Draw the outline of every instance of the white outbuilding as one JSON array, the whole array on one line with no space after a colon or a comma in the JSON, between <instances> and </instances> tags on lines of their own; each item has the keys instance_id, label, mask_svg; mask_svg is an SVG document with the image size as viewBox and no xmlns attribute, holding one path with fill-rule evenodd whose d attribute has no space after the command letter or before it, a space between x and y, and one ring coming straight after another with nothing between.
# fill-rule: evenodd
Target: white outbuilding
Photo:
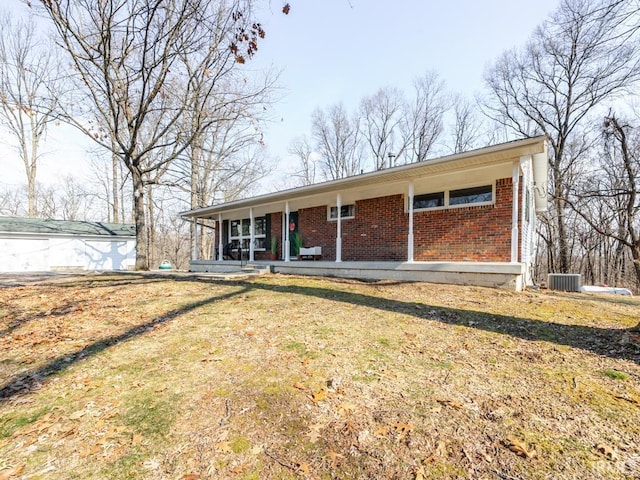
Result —
<instances>
[{"instance_id":1,"label":"white outbuilding","mask_svg":"<svg viewBox=\"0 0 640 480\"><path fill-rule=\"evenodd\" d=\"M135 225L94 222L8 217L0 217L0 272L72 271L93 270L107 271L118 270L130 270L135 267L136 253Z\"/></svg>"}]
</instances>

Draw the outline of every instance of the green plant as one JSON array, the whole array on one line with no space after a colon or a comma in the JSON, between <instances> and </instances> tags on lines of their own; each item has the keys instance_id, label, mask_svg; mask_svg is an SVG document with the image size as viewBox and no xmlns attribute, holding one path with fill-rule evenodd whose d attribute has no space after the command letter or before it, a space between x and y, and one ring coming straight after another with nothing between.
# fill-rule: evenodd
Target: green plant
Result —
<instances>
[{"instance_id":1,"label":"green plant","mask_svg":"<svg viewBox=\"0 0 640 480\"><path fill-rule=\"evenodd\" d=\"M616 380L625 380L629 377L626 373L611 369L603 369L602 373L609 378Z\"/></svg>"},{"instance_id":2,"label":"green plant","mask_svg":"<svg viewBox=\"0 0 640 480\"><path fill-rule=\"evenodd\" d=\"M275 255L277 252L278 237L274 236L272 237L271 238L271 253Z\"/></svg>"},{"instance_id":3,"label":"green plant","mask_svg":"<svg viewBox=\"0 0 640 480\"><path fill-rule=\"evenodd\" d=\"M303 244L302 240L302 236L297 232L293 232L291 235L291 241L293 246L294 254L299 254L300 250L301 249Z\"/></svg>"}]
</instances>

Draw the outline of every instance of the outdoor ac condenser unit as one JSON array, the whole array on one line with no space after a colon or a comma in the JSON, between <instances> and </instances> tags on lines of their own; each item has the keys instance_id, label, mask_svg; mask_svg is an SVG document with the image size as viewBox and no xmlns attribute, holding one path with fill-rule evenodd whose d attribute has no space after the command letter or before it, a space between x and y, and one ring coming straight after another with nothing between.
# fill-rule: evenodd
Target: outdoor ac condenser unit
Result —
<instances>
[{"instance_id":1,"label":"outdoor ac condenser unit","mask_svg":"<svg viewBox=\"0 0 640 480\"><path fill-rule=\"evenodd\" d=\"M581 282L581 274L548 274L548 288L551 290L556 290L572 292L580 292Z\"/></svg>"}]
</instances>

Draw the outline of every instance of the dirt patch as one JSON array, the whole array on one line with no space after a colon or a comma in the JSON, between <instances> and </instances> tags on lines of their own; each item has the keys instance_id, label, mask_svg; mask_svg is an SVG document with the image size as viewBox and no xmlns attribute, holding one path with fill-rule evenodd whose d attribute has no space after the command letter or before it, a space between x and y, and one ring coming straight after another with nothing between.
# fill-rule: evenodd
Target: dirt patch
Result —
<instances>
[{"instance_id":1,"label":"dirt patch","mask_svg":"<svg viewBox=\"0 0 640 480\"><path fill-rule=\"evenodd\" d=\"M351 281L275 275L243 281L194 281L186 277L105 274L60 278L0 288L0 478L138 478L142 479L269 478L515 479L572 478L634 479L640 477L640 350L637 335L629 329L638 323L639 299L536 292L516 293L482 288L411 283Z\"/></svg>"}]
</instances>

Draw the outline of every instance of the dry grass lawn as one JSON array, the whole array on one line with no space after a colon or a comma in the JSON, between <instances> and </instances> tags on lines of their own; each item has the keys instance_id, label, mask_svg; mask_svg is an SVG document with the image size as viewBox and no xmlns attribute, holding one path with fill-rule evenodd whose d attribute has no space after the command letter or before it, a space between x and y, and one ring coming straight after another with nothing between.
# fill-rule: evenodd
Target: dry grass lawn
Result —
<instances>
[{"instance_id":1,"label":"dry grass lawn","mask_svg":"<svg viewBox=\"0 0 640 480\"><path fill-rule=\"evenodd\" d=\"M39 283L0 286L0 479L451 479L640 479L640 340L629 328L639 323L640 299L541 292L517 293L484 288L386 282L377 283L274 275L233 282L135 274L63 277Z\"/></svg>"}]
</instances>

